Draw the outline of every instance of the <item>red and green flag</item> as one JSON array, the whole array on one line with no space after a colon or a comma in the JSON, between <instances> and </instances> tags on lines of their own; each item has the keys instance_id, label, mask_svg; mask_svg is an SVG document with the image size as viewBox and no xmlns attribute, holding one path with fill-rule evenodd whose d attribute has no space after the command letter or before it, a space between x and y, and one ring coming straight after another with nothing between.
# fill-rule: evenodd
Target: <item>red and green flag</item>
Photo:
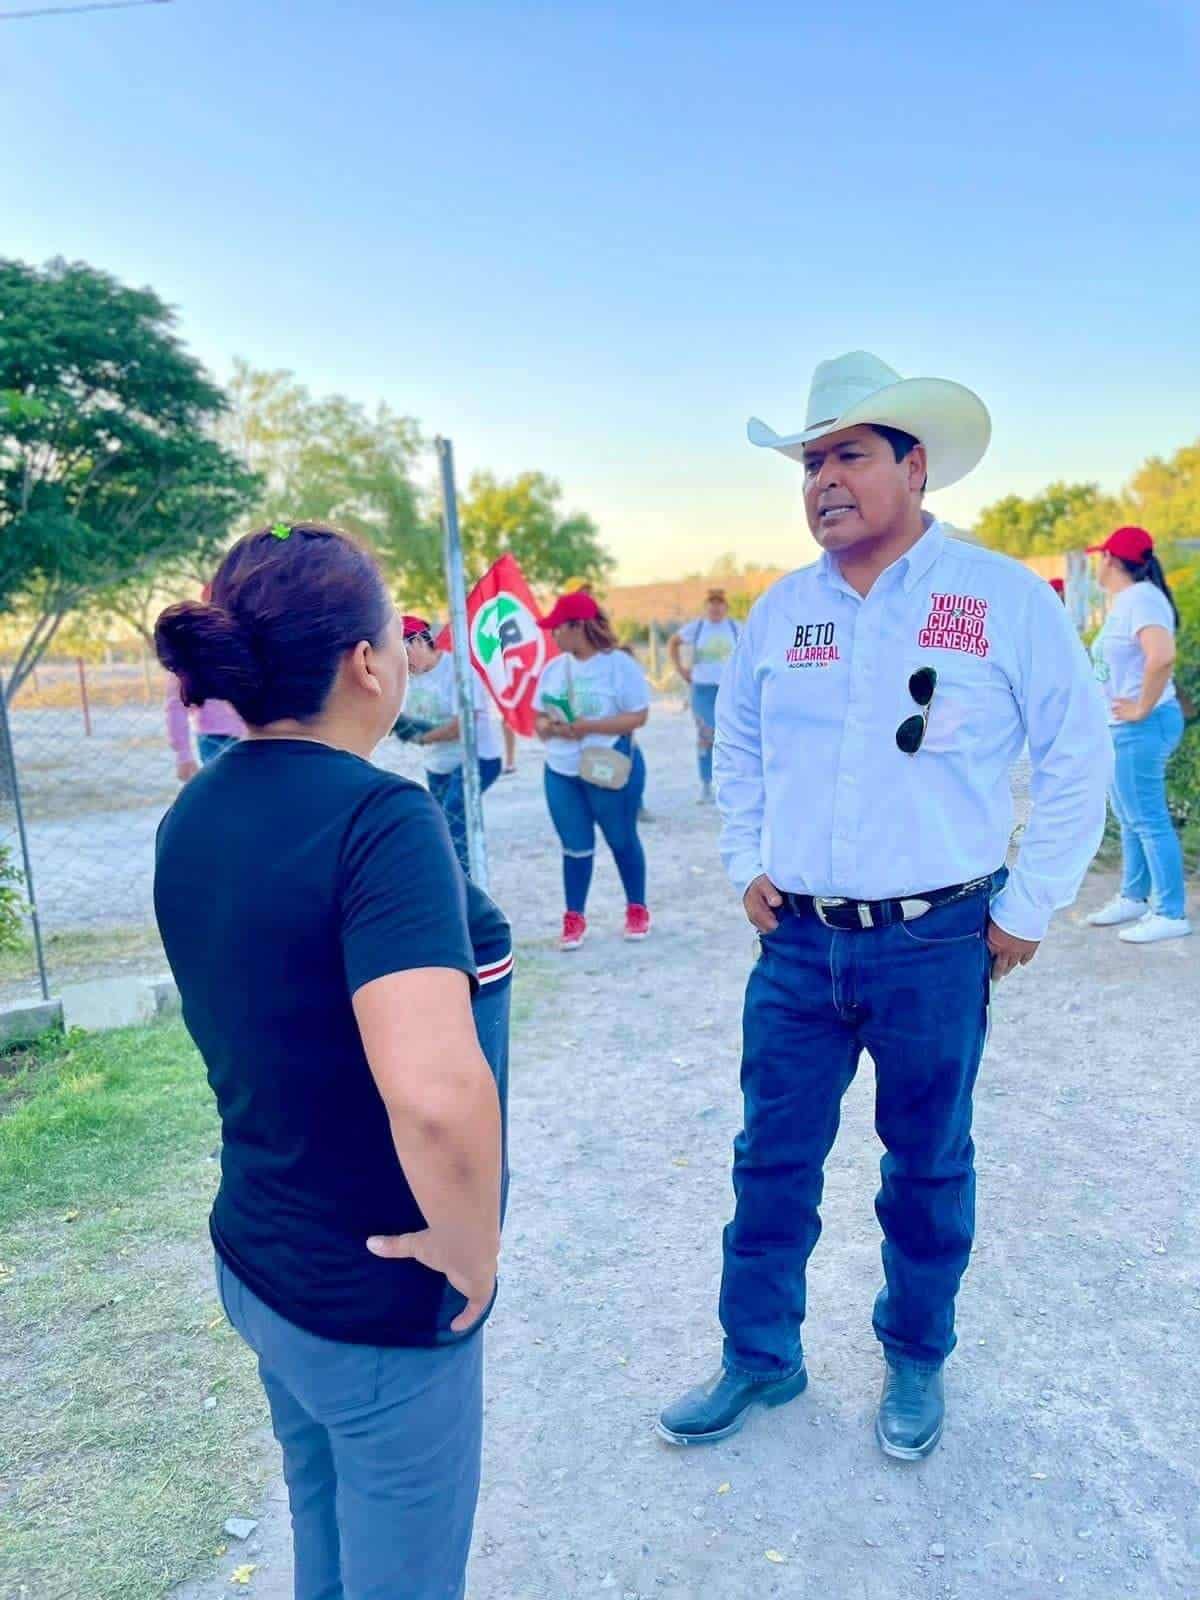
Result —
<instances>
[{"instance_id":1,"label":"red and green flag","mask_svg":"<svg viewBox=\"0 0 1200 1600\"><path fill-rule=\"evenodd\" d=\"M504 720L520 735L532 736L535 730L537 684L546 662L559 652L549 634L537 624L542 614L514 556L505 553L473 587L466 601L471 661L488 686ZM440 650L452 649L450 630L445 628L436 641Z\"/></svg>"}]
</instances>

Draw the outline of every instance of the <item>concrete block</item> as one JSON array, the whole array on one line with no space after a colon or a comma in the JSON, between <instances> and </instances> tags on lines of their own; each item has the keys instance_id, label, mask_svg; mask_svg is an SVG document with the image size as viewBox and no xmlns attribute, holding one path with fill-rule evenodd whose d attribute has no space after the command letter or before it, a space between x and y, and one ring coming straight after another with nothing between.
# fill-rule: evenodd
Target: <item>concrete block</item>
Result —
<instances>
[{"instance_id":1,"label":"concrete block","mask_svg":"<svg viewBox=\"0 0 1200 1600\"><path fill-rule=\"evenodd\" d=\"M52 1000L47 1002L27 1003L0 1008L0 1051L23 1044L31 1043L43 1035L63 1028L63 1009L60 1001Z\"/></svg>"},{"instance_id":2,"label":"concrete block","mask_svg":"<svg viewBox=\"0 0 1200 1600\"><path fill-rule=\"evenodd\" d=\"M67 1029L78 1027L90 1031L100 1031L143 1024L178 1009L178 998L173 982L160 978L116 977L63 986L61 995L63 1018Z\"/></svg>"},{"instance_id":3,"label":"concrete block","mask_svg":"<svg viewBox=\"0 0 1200 1600\"><path fill-rule=\"evenodd\" d=\"M153 988L156 1015L161 1017L178 1016L181 1011L181 999L175 981L169 976L148 980Z\"/></svg>"}]
</instances>

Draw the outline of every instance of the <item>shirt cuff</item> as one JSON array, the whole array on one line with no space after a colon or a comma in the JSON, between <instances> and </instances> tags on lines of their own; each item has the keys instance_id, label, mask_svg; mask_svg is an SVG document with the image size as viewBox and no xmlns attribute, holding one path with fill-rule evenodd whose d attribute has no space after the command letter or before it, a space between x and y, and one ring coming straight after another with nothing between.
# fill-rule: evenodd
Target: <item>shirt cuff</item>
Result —
<instances>
[{"instance_id":1,"label":"shirt cuff","mask_svg":"<svg viewBox=\"0 0 1200 1600\"><path fill-rule=\"evenodd\" d=\"M727 872L731 882L742 898L752 883L763 874L765 870L757 857L748 853L732 858L728 863Z\"/></svg>"},{"instance_id":2,"label":"shirt cuff","mask_svg":"<svg viewBox=\"0 0 1200 1600\"><path fill-rule=\"evenodd\" d=\"M1040 943L1047 934L1052 914L1033 902L1014 875L991 904L991 919L1005 932L1015 937Z\"/></svg>"}]
</instances>

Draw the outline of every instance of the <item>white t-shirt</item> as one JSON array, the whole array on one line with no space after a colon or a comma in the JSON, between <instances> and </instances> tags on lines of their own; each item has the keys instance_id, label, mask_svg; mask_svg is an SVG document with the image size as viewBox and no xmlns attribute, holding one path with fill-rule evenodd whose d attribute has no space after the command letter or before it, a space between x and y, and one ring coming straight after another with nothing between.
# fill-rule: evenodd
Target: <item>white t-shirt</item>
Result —
<instances>
[{"instance_id":1,"label":"white t-shirt","mask_svg":"<svg viewBox=\"0 0 1200 1600\"><path fill-rule=\"evenodd\" d=\"M700 618L686 624L679 631L680 639L693 650L692 671L693 683L701 685L719 685L726 667L740 636L740 626L731 618L727 617L716 624L707 618Z\"/></svg>"},{"instance_id":2,"label":"white t-shirt","mask_svg":"<svg viewBox=\"0 0 1200 1600\"><path fill-rule=\"evenodd\" d=\"M1161 590L1148 581L1140 581L1118 593L1114 599L1106 619L1092 646L1092 655L1095 673L1109 704L1118 699L1139 700L1142 691L1146 661L1138 636L1140 630L1148 626L1160 626L1175 634L1175 621L1170 604ZM1156 705L1163 705L1177 699L1173 677L1168 682Z\"/></svg>"},{"instance_id":3,"label":"white t-shirt","mask_svg":"<svg viewBox=\"0 0 1200 1600\"><path fill-rule=\"evenodd\" d=\"M412 719L442 725L458 715L453 657L443 652L436 666L422 675L411 674L403 710ZM477 672L472 668L476 722L477 755L482 760L502 758L502 743L489 692ZM462 766L464 755L461 739L419 746L426 771L446 775Z\"/></svg>"},{"instance_id":4,"label":"white t-shirt","mask_svg":"<svg viewBox=\"0 0 1200 1600\"><path fill-rule=\"evenodd\" d=\"M604 718L648 708L650 700L648 682L638 661L616 648L580 662L565 653L553 659L543 671L537 691L537 707L548 716L566 721ZM618 735L588 734L581 740L549 738L545 745L547 767L565 776L578 776L582 748L615 746ZM571 717L565 716L565 706L570 706Z\"/></svg>"}]
</instances>

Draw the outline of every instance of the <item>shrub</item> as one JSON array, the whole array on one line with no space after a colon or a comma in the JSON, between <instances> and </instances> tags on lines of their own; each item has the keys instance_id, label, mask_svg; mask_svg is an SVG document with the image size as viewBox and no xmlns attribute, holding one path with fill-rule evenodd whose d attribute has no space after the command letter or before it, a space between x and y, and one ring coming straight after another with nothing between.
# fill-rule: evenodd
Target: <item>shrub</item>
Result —
<instances>
[{"instance_id":1,"label":"shrub","mask_svg":"<svg viewBox=\"0 0 1200 1600\"><path fill-rule=\"evenodd\" d=\"M25 942L24 920L26 908L22 892L23 876L12 860L8 847L0 844L0 952L23 949Z\"/></svg>"}]
</instances>

